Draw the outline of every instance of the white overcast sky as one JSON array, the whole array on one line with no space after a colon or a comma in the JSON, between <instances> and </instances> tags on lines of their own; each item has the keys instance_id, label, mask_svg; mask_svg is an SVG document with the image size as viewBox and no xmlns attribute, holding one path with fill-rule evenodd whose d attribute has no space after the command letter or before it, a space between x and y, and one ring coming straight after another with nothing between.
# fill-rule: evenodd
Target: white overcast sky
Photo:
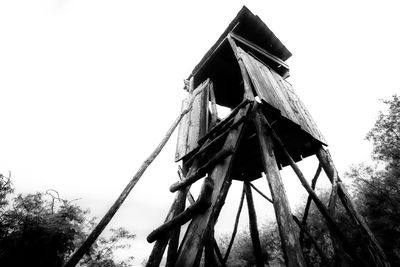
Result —
<instances>
[{"instance_id":1,"label":"white overcast sky","mask_svg":"<svg viewBox=\"0 0 400 267\"><path fill-rule=\"evenodd\" d=\"M12 0L0 2L0 172L4 174L11 170L14 184L18 192L32 192L55 188L64 198L79 198L78 204L91 210L93 215L99 217L103 215L143 161L159 142L170 125L179 113L181 100L185 97L182 82L227 26L244 4L262 19L294 55L287 61L291 68L290 81L309 110L327 140L339 172L343 173L351 163L369 160L371 145L363 139L373 124L381 104L377 101L400 91L400 18L398 1L131 1ZM173 136L165 149L144 175L112 222L110 226L124 226L138 235L130 253L139 261L148 254L151 247L144 240L147 234L163 221L173 196L168 190L168 186L177 180L174 158L176 135ZM286 179L287 190L293 206L292 194L297 195L298 182ZM233 205L235 210L239 196L233 194ZM313 173L316 164L312 162L309 174ZM231 231L231 226L222 230Z\"/></svg>"}]
</instances>

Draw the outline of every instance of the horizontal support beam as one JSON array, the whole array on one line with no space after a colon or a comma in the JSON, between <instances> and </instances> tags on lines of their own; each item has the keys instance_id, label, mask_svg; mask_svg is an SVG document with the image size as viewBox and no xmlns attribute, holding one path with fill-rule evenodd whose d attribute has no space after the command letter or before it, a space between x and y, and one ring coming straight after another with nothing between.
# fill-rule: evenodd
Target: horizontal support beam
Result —
<instances>
[{"instance_id":1,"label":"horizontal support beam","mask_svg":"<svg viewBox=\"0 0 400 267\"><path fill-rule=\"evenodd\" d=\"M205 175L206 175L207 171L214 166L220 161L224 159L233 153L233 151L229 149L226 149L221 151L216 154L205 164L198 169L197 170L194 174L189 176L184 180L177 182L170 186L170 189L169 187L170 192L175 192L187 186L192 184L203 177Z\"/></svg>"},{"instance_id":2,"label":"horizontal support beam","mask_svg":"<svg viewBox=\"0 0 400 267\"><path fill-rule=\"evenodd\" d=\"M232 32L230 34L232 38L259 53L278 64L279 65L280 65L288 71L289 69L289 67L286 62L268 52L267 51L256 44Z\"/></svg>"}]
</instances>

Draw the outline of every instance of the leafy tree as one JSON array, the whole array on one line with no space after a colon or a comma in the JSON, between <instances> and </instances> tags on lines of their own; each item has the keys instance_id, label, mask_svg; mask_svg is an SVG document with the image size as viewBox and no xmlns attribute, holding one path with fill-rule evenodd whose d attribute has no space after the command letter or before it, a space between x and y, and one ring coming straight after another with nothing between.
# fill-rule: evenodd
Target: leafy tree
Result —
<instances>
[{"instance_id":1,"label":"leafy tree","mask_svg":"<svg viewBox=\"0 0 400 267\"><path fill-rule=\"evenodd\" d=\"M8 266L12 267L29 266L53 267L62 265L63 263L84 239L94 224L94 220L87 219L88 211L82 209L71 201L61 199L56 191L52 190L42 193L12 195L13 191L10 178L0 175L0 266ZM134 235L129 234L124 228L112 230L112 235L108 238L100 238L91 251L82 261L81 266L91 266L122 267L127 266L131 259L119 262L114 261L113 252L121 248L125 248L129 245L120 243L125 239L133 239Z\"/></svg>"},{"instance_id":2,"label":"leafy tree","mask_svg":"<svg viewBox=\"0 0 400 267\"><path fill-rule=\"evenodd\" d=\"M398 168L400 167L400 97L397 95L393 95L391 100L383 100L384 104L388 105L388 109L386 113L380 112L378 117L374 126L371 130L367 135L367 139L373 143L373 155L375 159L385 162L389 167Z\"/></svg>"},{"instance_id":3,"label":"leafy tree","mask_svg":"<svg viewBox=\"0 0 400 267\"><path fill-rule=\"evenodd\" d=\"M347 175L353 182L353 190L359 210L364 215L372 231L380 243L393 266L400 266L400 158L400 96L394 95L391 99L382 101L388 106L387 112L380 112L378 117L374 126L368 134L366 138L373 143L373 157L375 160L375 165L371 165L361 164L352 166Z\"/></svg>"}]
</instances>

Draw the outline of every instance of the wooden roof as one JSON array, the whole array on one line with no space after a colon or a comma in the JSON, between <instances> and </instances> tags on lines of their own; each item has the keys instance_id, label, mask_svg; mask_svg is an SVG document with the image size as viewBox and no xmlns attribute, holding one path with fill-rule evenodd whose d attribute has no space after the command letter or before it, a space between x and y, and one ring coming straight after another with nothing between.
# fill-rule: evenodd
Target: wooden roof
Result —
<instances>
[{"instance_id":1,"label":"wooden roof","mask_svg":"<svg viewBox=\"0 0 400 267\"><path fill-rule=\"evenodd\" d=\"M254 43L273 55L284 61L291 57L292 54L258 16L253 14L245 5L243 7L229 25L216 42L195 67L192 72L192 75L195 75L221 45L225 40L227 35L232 32Z\"/></svg>"}]
</instances>

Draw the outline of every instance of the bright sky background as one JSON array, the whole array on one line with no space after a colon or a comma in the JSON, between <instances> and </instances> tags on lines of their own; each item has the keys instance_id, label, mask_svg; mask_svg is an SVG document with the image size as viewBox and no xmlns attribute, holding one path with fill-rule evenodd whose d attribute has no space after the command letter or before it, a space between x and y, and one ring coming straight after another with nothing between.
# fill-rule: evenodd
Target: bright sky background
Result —
<instances>
[{"instance_id":1,"label":"bright sky background","mask_svg":"<svg viewBox=\"0 0 400 267\"><path fill-rule=\"evenodd\" d=\"M14 0L0 2L0 173L7 174L10 170L17 192L32 192L55 188L65 199L79 198L78 204L91 210L93 216L102 217L142 162L155 147L180 111L180 104L185 95L182 82L227 26L244 4L262 19L294 55L287 62L291 68L290 81L309 110L326 139L339 172L343 173L350 164L368 160L372 146L363 138L373 124L381 105L378 101L400 91L400 42L399 31L400 21L398 1L136 1L81 1L58 0L49 1ZM177 178L174 157L176 138L175 133L164 150L144 175L111 223L112 227L123 226L138 235L130 252L140 262L147 256L151 248L144 240L148 233L163 221L173 196L167 189ZM284 177L291 204L295 207L295 201L302 192L297 181ZM239 194L229 194L228 200L233 199L232 209L225 213L232 217L236 211ZM316 164L312 160L305 172L309 177L314 171ZM231 232L231 222L221 227L220 232ZM265 192L267 187L265 182L260 184ZM260 225L266 219L259 216Z\"/></svg>"}]
</instances>

